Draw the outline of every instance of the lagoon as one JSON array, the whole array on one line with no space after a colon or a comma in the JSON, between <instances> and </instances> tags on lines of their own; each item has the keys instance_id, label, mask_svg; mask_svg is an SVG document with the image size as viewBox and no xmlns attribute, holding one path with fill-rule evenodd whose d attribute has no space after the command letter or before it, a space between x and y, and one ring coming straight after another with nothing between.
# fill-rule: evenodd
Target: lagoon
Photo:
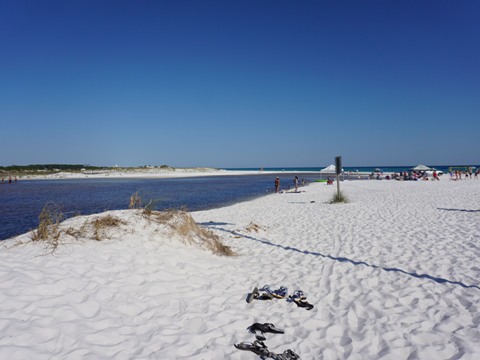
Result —
<instances>
[{"instance_id":1,"label":"lagoon","mask_svg":"<svg viewBox=\"0 0 480 360\"><path fill-rule=\"evenodd\" d=\"M0 185L0 241L35 229L38 225L38 216L46 204L52 203L59 207L66 218L78 215L86 215L111 210L124 209L128 208L130 196L137 191L144 201L154 200L156 210L185 207L190 211L195 211L223 207L262 196L273 191L273 185L276 174L263 174L257 175L205 176L184 178L142 179L126 179L122 178L106 179L23 180L11 184L5 183ZM281 185L284 189L292 186L295 173L278 174L281 180ZM299 178L311 181L318 179L318 173L298 173Z\"/></svg>"}]
</instances>

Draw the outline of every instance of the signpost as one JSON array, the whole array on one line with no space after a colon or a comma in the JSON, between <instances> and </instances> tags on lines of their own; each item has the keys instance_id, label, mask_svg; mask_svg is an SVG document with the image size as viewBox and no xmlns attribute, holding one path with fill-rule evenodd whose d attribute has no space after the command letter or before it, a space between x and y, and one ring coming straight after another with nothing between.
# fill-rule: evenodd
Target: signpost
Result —
<instances>
[{"instance_id":1,"label":"signpost","mask_svg":"<svg viewBox=\"0 0 480 360\"><path fill-rule=\"evenodd\" d=\"M335 159L336 172L337 190L337 195L340 196L340 187L339 176L342 171L342 164L341 156L336 156Z\"/></svg>"}]
</instances>

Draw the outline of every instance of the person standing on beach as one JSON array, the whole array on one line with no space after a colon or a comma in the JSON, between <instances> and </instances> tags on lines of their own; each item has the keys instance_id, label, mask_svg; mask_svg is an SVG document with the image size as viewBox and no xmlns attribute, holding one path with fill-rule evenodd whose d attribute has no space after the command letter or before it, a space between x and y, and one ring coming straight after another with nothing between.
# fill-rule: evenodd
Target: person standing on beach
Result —
<instances>
[{"instance_id":1,"label":"person standing on beach","mask_svg":"<svg viewBox=\"0 0 480 360\"><path fill-rule=\"evenodd\" d=\"M279 177L276 177L275 182L275 193L278 193L279 189L280 183Z\"/></svg>"},{"instance_id":2,"label":"person standing on beach","mask_svg":"<svg viewBox=\"0 0 480 360\"><path fill-rule=\"evenodd\" d=\"M294 178L294 182L295 192L298 192L298 176L295 176Z\"/></svg>"}]
</instances>

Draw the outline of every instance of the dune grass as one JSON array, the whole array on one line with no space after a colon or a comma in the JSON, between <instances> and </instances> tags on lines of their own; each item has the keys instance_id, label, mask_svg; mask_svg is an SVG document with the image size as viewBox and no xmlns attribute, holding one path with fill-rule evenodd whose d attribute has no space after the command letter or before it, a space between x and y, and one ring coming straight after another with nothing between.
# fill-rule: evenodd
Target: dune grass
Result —
<instances>
[{"instance_id":1,"label":"dune grass","mask_svg":"<svg viewBox=\"0 0 480 360\"><path fill-rule=\"evenodd\" d=\"M141 196L137 192L131 196L129 207L134 211L141 212L141 217L162 225L169 236L180 238L184 243L212 251L215 255L228 256L236 255L232 249L222 243L219 237L213 231L199 226L185 208L157 211L153 210L154 206L154 200L149 201L143 208ZM65 217L59 207L53 204L47 204L39 216L39 227L32 232L31 241L43 241L54 252L59 245L62 234L75 240L92 239L99 241L107 239L112 235L111 230L127 231L119 228L129 224L124 219L108 214L87 217L83 224L77 223L71 227L60 226ZM136 224L131 225L134 232Z\"/></svg>"},{"instance_id":2,"label":"dune grass","mask_svg":"<svg viewBox=\"0 0 480 360\"><path fill-rule=\"evenodd\" d=\"M32 241L44 242L45 245L51 248L51 252L54 252L58 246L61 233L59 229L60 223L64 220L64 215L60 208L55 203L49 203L44 206L39 216L39 224L37 229L33 231L31 237Z\"/></svg>"},{"instance_id":3,"label":"dune grass","mask_svg":"<svg viewBox=\"0 0 480 360\"><path fill-rule=\"evenodd\" d=\"M348 199L344 193L340 191L341 192L336 192L333 196L329 203L331 204L340 203L348 203Z\"/></svg>"},{"instance_id":4,"label":"dune grass","mask_svg":"<svg viewBox=\"0 0 480 360\"><path fill-rule=\"evenodd\" d=\"M123 220L118 218L111 215L104 215L106 216L99 217L90 222L93 229L93 235L95 240L99 241L106 237L108 229L116 228L123 224L123 225L127 223Z\"/></svg>"},{"instance_id":5,"label":"dune grass","mask_svg":"<svg viewBox=\"0 0 480 360\"><path fill-rule=\"evenodd\" d=\"M138 192L138 191L131 195L129 205L129 209L137 209L142 207L142 200Z\"/></svg>"},{"instance_id":6,"label":"dune grass","mask_svg":"<svg viewBox=\"0 0 480 360\"><path fill-rule=\"evenodd\" d=\"M154 211L150 212L150 219L166 226L170 229L171 234L179 236L185 242L188 244L197 244L208 249L217 255L224 256L231 256L235 255L234 251L228 246L223 244L218 236L211 230L199 226L188 212L184 209L171 209L163 211Z\"/></svg>"}]
</instances>

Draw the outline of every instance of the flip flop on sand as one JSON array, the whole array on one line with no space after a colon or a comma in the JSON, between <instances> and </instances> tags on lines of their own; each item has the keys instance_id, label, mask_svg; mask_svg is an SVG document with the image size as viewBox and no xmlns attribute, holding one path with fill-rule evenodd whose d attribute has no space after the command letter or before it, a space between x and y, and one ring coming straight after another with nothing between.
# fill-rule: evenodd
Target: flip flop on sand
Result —
<instances>
[{"instance_id":1,"label":"flip flop on sand","mask_svg":"<svg viewBox=\"0 0 480 360\"><path fill-rule=\"evenodd\" d=\"M261 341L256 340L258 341L256 341L252 343L246 342L242 342L238 344L234 344L235 348L239 349L240 350L251 351L260 356L265 357L270 357L271 353L268 350L266 345Z\"/></svg>"},{"instance_id":2,"label":"flip flop on sand","mask_svg":"<svg viewBox=\"0 0 480 360\"><path fill-rule=\"evenodd\" d=\"M293 351L289 349L280 354L271 354L272 359L277 360L300 360L300 356L293 352Z\"/></svg>"},{"instance_id":3,"label":"flip flop on sand","mask_svg":"<svg viewBox=\"0 0 480 360\"><path fill-rule=\"evenodd\" d=\"M247 303L251 303L254 300L272 300L273 298L273 296L269 294L269 293L262 290L262 293L260 293L260 291L256 286L252 291L252 292L248 294L246 299Z\"/></svg>"},{"instance_id":4,"label":"flip flop on sand","mask_svg":"<svg viewBox=\"0 0 480 360\"><path fill-rule=\"evenodd\" d=\"M288 296L290 297L286 300L289 302L293 302L299 307L306 308L306 310L310 310L314 308L314 305L311 304L307 302L306 297L303 292L304 291L298 290L296 291L295 291L294 295Z\"/></svg>"},{"instance_id":5,"label":"flip flop on sand","mask_svg":"<svg viewBox=\"0 0 480 360\"><path fill-rule=\"evenodd\" d=\"M281 287L277 290L271 290L270 285L266 285L259 289L255 287L252 292L247 295L247 297L246 302L250 303L254 300L271 300L275 298L280 299L281 299L285 298L288 293L288 289L285 287Z\"/></svg>"},{"instance_id":6,"label":"flip flop on sand","mask_svg":"<svg viewBox=\"0 0 480 360\"><path fill-rule=\"evenodd\" d=\"M280 287L280 288L276 290L270 291L270 295L278 299L284 299L288 294L288 288L283 286Z\"/></svg>"},{"instance_id":7,"label":"flip flop on sand","mask_svg":"<svg viewBox=\"0 0 480 360\"><path fill-rule=\"evenodd\" d=\"M306 310L310 310L314 308L314 305L313 305L309 303L305 300L293 300L298 307L306 308Z\"/></svg>"},{"instance_id":8,"label":"flip flop on sand","mask_svg":"<svg viewBox=\"0 0 480 360\"><path fill-rule=\"evenodd\" d=\"M270 333L285 334L284 330L275 327L275 325L271 323L265 323L263 324L259 323L255 323L248 327L248 329L250 332L255 334L257 330L263 333Z\"/></svg>"},{"instance_id":9,"label":"flip flop on sand","mask_svg":"<svg viewBox=\"0 0 480 360\"><path fill-rule=\"evenodd\" d=\"M276 290L272 290L270 286L269 285L265 285L258 291L262 291L265 296L273 298L281 299L285 298L288 294L288 288L283 286Z\"/></svg>"}]
</instances>

